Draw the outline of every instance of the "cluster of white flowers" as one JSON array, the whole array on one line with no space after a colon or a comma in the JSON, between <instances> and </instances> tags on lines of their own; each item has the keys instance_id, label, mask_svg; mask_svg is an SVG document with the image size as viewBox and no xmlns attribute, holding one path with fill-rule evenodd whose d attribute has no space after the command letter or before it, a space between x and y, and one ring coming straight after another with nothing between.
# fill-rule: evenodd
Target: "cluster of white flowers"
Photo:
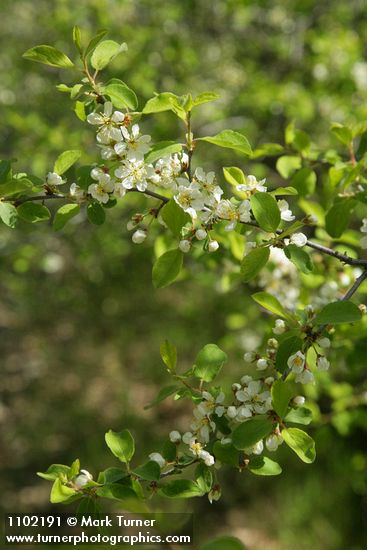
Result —
<instances>
[{"instance_id":1,"label":"cluster of white flowers","mask_svg":"<svg viewBox=\"0 0 367 550\"><path fill-rule=\"evenodd\" d=\"M263 269L260 273L259 279L256 282L259 287L263 288L269 293L275 296L283 305L289 309L294 309L300 294L300 278L296 267L286 256L282 249L270 246L270 250L269 269Z\"/></svg>"},{"instance_id":2,"label":"cluster of white flowers","mask_svg":"<svg viewBox=\"0 0 367 550\"><path fill-rule=\"evenodd\" d=\"M154 164L145 161L145 156L151 149L151 136L141 134L138 123L132 124L131 116L114 109L111 102L105 102L103 112L91 112L87 118L88 123L97 127L96 137L102 160L114 162L113 168L102 166L91 169L91 177L96 182L89 185L87 192L74 183L70 187L69 197L78 203L86 200L88 195L100 203L107 204L111 198L123 198L127 192L134 190L143 192L161 189L170 191L173 199L191 218L191 227L184 231L178 247L185 253L189 252L194 240L204 241L204 248L210 252L215 252L219 247L219 243L211 237L210 230L216 221L224 220L228 222L225 229L232 232L238 223L247 223L253 221L250 201L251 195L258 192L266 193L265 179L258 181L254 175L248 175L244 183L236 186L238 193L242 200L223 198L223 189L218 185L215 173L211 171L206 173L200 166L189 178L189 157L184 151L159 158ZM278 204L282 221L290 222L295 219L287 201L279 199ZM132 241L138 244L143 242L148 234L145 226L139 227L135 223ZM45 181L52 188L65 183L60 176L54 173L49 173ZM308 239L300 232L291 236L288 242L303 247Z\"/></svg>"},{"instance_id":3,"label":"cluster of white flowers","mask_svg":"<svg viewBox=\"0 0 367 550\"><path fill-rule=\"evenodd\" d=\"M314 375L309 369L306 362L306 354L299 350L288 358L287 364L290 369L296 376L295 381L305 384L313 383L315 382ZM317 351L316 364L318 371L328 371L330 364L327 358L322 354ZM330 347L330 340L326 337L321 337L315 343L324 351Z\"/></svg>"}]
</instances>

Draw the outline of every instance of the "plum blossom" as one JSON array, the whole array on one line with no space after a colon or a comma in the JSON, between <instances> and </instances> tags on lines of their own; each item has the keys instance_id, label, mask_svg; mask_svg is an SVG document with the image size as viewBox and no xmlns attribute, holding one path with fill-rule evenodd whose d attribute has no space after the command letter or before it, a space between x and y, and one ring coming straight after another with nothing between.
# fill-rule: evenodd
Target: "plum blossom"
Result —
<instances>
[{"instance_id":1,"label":"plum blossom","mask_svg":"<svg viewBox=\"0 0 367 550\"><path fill-rule=\"evenodd\" d=\"M119 157L126 158L131 161L136 160L143 160L145 154L149 151L150 147L149 144L151 140L151 136L147 135L140 135L139 124L134 124L129 132L126 127L122 126L121 129L121 133L124 139L115 144L114 149L116 153Z\"/></svg>"},{"instance_id":2,"label":"plum blossom","mask_svg":"<svg viewBox=\"0 0 367 550\"><path fill-rule=\"evenodd\" d=\"M306 245L307 243L307 236L302 233L295 233L291 236L290 241L290 243L295 245L298 247L302 247Z\"/></svg>"},{"instance_id":3,"label":"plum blossom","mask_svg":"<svg viewBox=\"0 0 367 550\"><path fill-rule=\"evenodd\" d=\"M197 219L198 213L204 206L204 202L203 197L197 185L193 183L188 185L189 181L184 178L178 178L179 185L177 194L174 197L174 199L179 206L186 212L190 215L193 220Z\"/></svg>"},{"instance_id":4,"label":"plum blossom","mask_svg":"<svg viewBox=\"0 0 367 550\"><path fill-rule=\"evenodd\" d=\"M230 222L225 226L226 231L232 231L236 226L239 221L245 223L251 221L251 206L248 200L243 201L237 206L229 200L225 199L219 202L216 208L216 215L220 218Z\"/></svg>"},{"instance_id":5,"label":"plum blossom","mask_svg":"<svg viewBox=\"0 0 367 550\"><path fill-rule=\"evenodd\" d=\"M54 172L49 172L46 177L46 184L52 187L61 185L65 183L65 180L62 179L61 176Z\"/></svg>"},{"instance_id":6,"label":"plum blossom","mask_svg":"<svg viewBox=\"0 0 367 550\"><path fill-rule=\"evenodd\" d=\"M114 191L114 183L111 179L110 175L105 172L99 168L94 168L91 172L91 177L99 183L89 185L88 189L88 193L95 199L99 202L106 204L109 201L110 195L108 195Z\"/></svg>"},{"instance_id":7,"label":"plum blossom","mask_svg":"<svg viewBox=\"0 0 367 550\"><path fill-rule=\"evenodd\" d=\"M99 113L95 112L91 113L87 116L87 121L89 124L98 126L97 137L97 141L105 145L109 145L113 141L117 142L122 140L122 135L120 126L125 121L125 116L122 112L118 111L113 112L113 107L111 102L105 102L103 113Z\"/></svg>"},{"instance_id":8,"label":"plum blossom","mask_svg":"<svg viewBox=\"0 0 367 550\"><path fill-rule=\"evenodd\" d=\"M259 181L257 179L254 175L247 175L245 184L241 184L237 186L237 190L241 192L246 192L250 194L252 194L256 192L266 192L267 188L264 184L266 180L267 179L263 179Z\"/></svg>"},{"instance_id":9,"label":"plum blossom","mask_svg":"<svg viewBox=\"0 0 367 550\"><path fill-rule=\"evenodd\" d=\"M115 175L121 182L123 188L127 189L131 189L135 188L142 192L146 190L148 186L150 178L154 177L154 170L152 165L145 164L143 160L125 160L118 169L115 170Z\"/></svg>"},{"instance_id":10,"label":"plum blossom","mask_svg":"<svg viewBox=\"0 0 367 550\"><path fill-rule=\"evenodd\" d=\"M297 351L296 353L292 355L288 358L287 363L288 367L295 373L298 374L302 372L305 366L305 356L301 351Z\"/></svg>"},{"instance_id":11,"label":"plum blossom","mask_svg":"<svg viewBox=\"0 0 367 550\"><path fill-rule=\"evenodd\" d=\"M80 472L73 481L74 486L75 486L79 489L86 485L88 483L93 480L93 476L86 470L81 468Z\"/></svg>"},{"instance_id":12,"label":"plum blossom","mask_svg":"<svg viewBox=\"0 0 367 550\"><path fill-rule=\"evenodd\" d=\"M203 195L206 204L213 206L216 203L220 201L223 190L216 183L216 179L215 174L213 171L206 173L204 171L201 167L196 168L193 178L193 181L197 183Z\"/></svg>"},{"instance_id":13,"label":"plum blossom","mask_svg":"<svg viewBox=\"0 0 367 550\"><path fill-rule=\"evenodd\" d=\"M288 222L295 220L295 217L292 212L289 208L289 203L285 200L280 200L277 202L281 215L281 219Z\"/></svg>"}]
</instances>

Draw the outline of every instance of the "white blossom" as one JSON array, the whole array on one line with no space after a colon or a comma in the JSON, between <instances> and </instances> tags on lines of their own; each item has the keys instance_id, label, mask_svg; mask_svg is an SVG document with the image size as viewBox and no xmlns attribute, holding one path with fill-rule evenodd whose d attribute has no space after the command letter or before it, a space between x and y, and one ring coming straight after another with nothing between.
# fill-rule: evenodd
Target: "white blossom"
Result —
<instances>
[{"instance_id":1,"label":"white blossom","mask_svg":"<svg viewBox=\"0 0 367 550\"><path fill-rule=\"evenodd\" d=\"M154 452L148 455L150 460L155 462L162 468L166 465L166 461L163 456L159 453L158 452Z\"/></svg>"},{"instance_id":2,"label":"white blossom","mask_svg":"<svg viewBox=\"0 0 367 550\"><path fill-rule=\"evenodd\" d=\"M299 351L292 355L288 358L287 363L288 367L295 373L301 373L303 370L305 366L305 355L300 351Z\"/></svg>"},{"instance_id":3,"label":"white blossom","mask_svg":"<svg viewBox=\"0 0 367 550\"><path fill-rule=\"evenodd\" d=\"M54 172L49 172L46 177L46 184L52 187L61 185L65 183L65 179L64 181L61 176Z\"/></svg>"},{"instance_id":4,"label":"white blossom","mask_svg":"<svg viewBox=\"0 0 367 550\"><path fill-rule=\"evenodd\" d=\"M289 203L285 200L280 200L277 202L281 215L281 219L288 222L294 221L295 217L292 212L289 208Z\"/></svg>"},{"instance_id":5,"label":"white blossom","mask_svg":"<svg viewBox=\"0 0 367 550\"><path fill-rule=\"evenodd\" d=\"M267 449L272 452L276 451L283 440L281 437L273 433L274 434L271 434L266 438L265 443Z\"/></svg>"},{"instance_id":6,"label":"white blossom","mask_svg":"<svg viewBox=\"0 0 367 550\"><path fill-rule=\"evenodd\" d=\"M297 247L301 247L305 246L307 242L307 238L305 234L301 233L295 233L291 236L290 241L290 243L296 245Z\"/></svg>"},{"instance_id":7,"label":"white blossom","mask_svg":"<svg viewBox=\"0 0 367 550\"><path fill-rule=\"evenodd\" d=\"M75 479L74 478L73 483L77 488L81 488L91 481L93 480L93 476L86 470L82 469Z\"/></svg>"},{"instance_id":8,"label":"white blossom","mask_svg":"<svg viewBox=\"0 0 367 550\"><path fill-rule=\"evenodd\" d=\"M97 142L107 145L114 141L118 142L122 140L122 135L120 127L118 125L124 123L125 115L119 111L112 114L113 107L111 102L105 102L103 114L94 112L89 114L87 118L88 123L90 124L99 126L97 134Z\"/></svg>"},{"instance_id":9,"label":"white blossom","mask_svg":"<svg viewBox=\"0 0 367 550\"><path fill-rule=\"evenodd\" d=\"M254 361L256 357L256 354L253 352L246 352L243 357L246 362L250 363Z\"/></svg>"},{"instance_id":10,"label":"white blossom","mask_svg":"<svg viewBox=\"0 0 367 550\"><path fill-rule=\"evenodd\" d=\"M193 181L197 183L205 199L205 203L211 206L220 201L221 195L223 194L223 190L217 185L216 180L215 173L211 172L205 173L201 167L197 167L193 177Z\"/></svg>"},{"instance_id":11,"label":"white blossom","mask_svg":"<svg viewBox=\"0 0 367 550\"><path fill-rule=\"evenodd\" d=\"M257 192L265 192L267 191L267 187L262 184L264 184L266 180L264 179L257 181L256 177L253 175L248 175L246 178L246 182L245 184L241 184L237 186L237 190L241 192L248 192L252 194L252 193Z\"/></svg>"},{"instance_id":12,"label":"white blossom","mask_svg":"<svg viewBox=\"0 0 367 550\"><path fill-rule=\"evenodd\" d=\"M197 219L198 213L204 206L204 200L196 183L187 185L188 181L184 178L178 178L177 182L179 183L177 194L174 195L174 199L179 206L186 212L190 215L193 220Z\"/></svg>"},{"instance_id":13,"label":"white blossom","mask_svg":"<svg viewBox=\"0 0 367 550\"><path fill-rule=\"evenodd\" d=\"M323 356L319 356L317 360L317 367L319 371L326 371L329 369L330 365L330 364L327 358Z\"/></svg>"},{"instance_id":14,"label":"white blossom","mask_svg":"<svg viewBox=\"0 0 367 550\"><path fill-rule=\"evenodd\" d=\"M99 202L103 203L107 203L110 197L109 195L114 189L114 183L111 179L110 175L105 172L99 168L95 168L91 171L91 175L93 179L97 180L98 183L89 185L88 189L88 193L95 199Z\"/></svg>"},{"instance_id":15,"label":"white blossom","mask_svg":"<svg viewBox=\"0 0 367 550\"><path fill-rule=\"evenodd\" d=\"M118 169L115 170L115 176L121 180L122 186L126 189L131 189L135 188L142 192L143 192L147 189L149 181L154 175L153 165L145 164L143 160L125 160Z\"/></svg>"},{"instance_id":16,"label":"white blossom","mask_svg":"<svg viewBox=\"0 0 367 550\"><path fill-rule=\"evenodd\" d=\"M363 218L362 223L362 225L360 231L363 233L367 233L367 218Z\"/></svg>"},{"instance_id":17,"label":"white blossom","mask_svg":"<svg viewBox=\"0 0 367 550\"><path fill-rule=\"evenodd\" d=\"M72 183L70 187L69 193L71 198L76 201L80 201L84 199L86 195L84 190L79 187L76 183Z\"/></svg>"},{"instance_id":18,"label":"white blossom","mask_svg":"<svg viewBox=\"0 0 367 550\"><path fill-rule=\"evenodd\" d=\"M315 382L313 373L307 369L305 369L300 373L296 375L295 381L304 384L314 383Z\"/></svg>"},{"instance_id":19,"label":"white blossom","mask_svg":"<svg viewBox=\"0 0 367 550\"><path fill-rule=\"evenodd\" d=\"M131 129L130 134L126 127L122 126L121 131L124 140L119 142L115 144L114 149L117 155L123 158L126 158L131 161L136 160L143 160L145 154L149 151L150 147L149 144L151 140L151 136L147 135L140 135L140 130L138 124L134 124Z\"/></svg>"}]
</instances>

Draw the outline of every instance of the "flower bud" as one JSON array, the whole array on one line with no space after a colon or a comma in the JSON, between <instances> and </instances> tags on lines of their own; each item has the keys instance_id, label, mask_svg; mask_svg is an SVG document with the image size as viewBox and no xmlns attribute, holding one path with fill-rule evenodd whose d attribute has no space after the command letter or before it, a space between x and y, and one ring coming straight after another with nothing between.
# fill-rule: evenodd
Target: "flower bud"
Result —
<instances>
[{"instance_id":1,"label":"flower bud","mask_svg":"<svg viewBox=\"0 0 367 550\"><path fill-rule=\"evenodd\" d=\"M305 401L305 397L303 396L297 396L293 398L292 402L295 406L300 407L304 405Z\"/></svg>"},{"instance_id":2,"label":"flower bud","mask_svg":"<svg viewBox=\"0 0 367 550\"><path fill-rule=\"evenodd\" d=\"M266 385L271 386L274 382L274 378L272 377L267 377L264 381Z\"/></svg>"},{"instance_id":3,"label":"flower bud","mask_svg":"<svg viewBox=\"0 0 367 550\"><path fill-rule=\"evenodd\" d=\"M219 243L215 240L211 241L210 241L208 245L208 251L211 252L215 252L219 247Z\"/></svg>"},{"instance_id":4,"label":"flower bud","mask_svg":"<svg viewBox=\"0 0 367 550\"><path fill-rule=\"evenodd\" d=\"M82 469L76 478L74 479L73 484L78 488L80 488L84 486L88 483L93 480L93 476L86 470Z\"/></svg>"},{"instance_id":5,"label":"flower bud","mask_svg":"<svg viewBox=\"0 0 367 550\"><path fill-rule=\"evenodd\" d=\"M268 361L266 359L262 358L259 358L256 364L257 369L260 370L266 370L268 366Z\"/></svg>"},{"instance_id":6,"label":"flower bud","mask_svg":"<svg viewBox=\"0 0 367 550\"><path fill-rule=\"evenodd\" d=\"M150 460L158 463L160 467L161 468L162 468L166 465L166 461L160 453L155 452L148 455Z\"/></svg>"},{"instance_id":7,"label":"flower bud","mask_svg":"<svg viewBox=\"0 0 367 550\"><path fill-rule=\"evenodd\" d=\"M273 434L270 434L266 439L265 443L268 450L272 452L276 451L278 449L279 443L277 435Z\"/></svg>"},{"instance_id":8,"label":"flower bud","mask_svg":"<svg viewBox=\"0 0 367 550\"><path fill-rule=\"evenodd\" d=\"M221 490L220 486L216 484L216 485L212 486L214 487L209 491L208 496L209 502L212 503L213 501L217 501L220 499L221 495Z\"/></svg>"},{"instance_id":9,"label":"flower bud","mask_svg":"<svg viewBox=\"0 0 367 550\"><path fill-rule=\"evenodd\" d=\"M146 240L147 235L146 231L142 230L143 229L139 229L135 231L132 236L132 242L136 244L140 244Z\"/></svg>"},{"instance_id":10,"label":"flower bud","mask_svg":"<svg viewBox=\"0 0 367 550\"><path fill-rule=\"evenodd\" d=\"M286 328L286 327L285 323L283 319L277 319L275 322L275 326L273 329L273 333L277 335L279 335L285 332Z\"/></svg>"},{"instance_id":11,"label":"flower bud","mask_svg":"<svg viewBox=\"0 0 367 550\"><path fill-rule=\"evenodd\" d=\"M243 357L245 361L245 362L250 363L254 361L256 356L257 355L253 352L246 352Z\"/></svg>"},{"instance_id":12,"label":"flower bud","mask_svg":"<svg viewBox=\"0 0 367 550\"><path fill-rule=\"evenodd\" d=\"M185 239L183 240L181 240L179 244L179 247L182 252L187 253L189 252L191 247L191 243L189 240Z\"/></svg>"},{"instance_id":13,"label":"flower bud","mask_svg":"<svg viewBox=\"0 0 367 550\"><path fill-rule=\"evenodd\" d=\"M232 419L236 417L237 413L237 410L235 406L229 406L227 410L227 413L228 417Z\"/></svg>"},{"instance_id":14,"label":"flower bud","mask_svg":"<svg viewBox=\"0 0 367 550\"><path fill-rule=\"evenodd\" d=\"M319 371L327 371L329 368L330 364L326 357L324 356L319 356L317 360L317 367Z\"/></svg>"},{"instance_id":15,"label":"flower bud","mask_svg":"<svg viewBox=\"0 0 367 550\"><path fill-rule=\"evenodd\" d=\"M169 437L170 441L174 443L177 443L181 441L181 434L176 430L170 432Z\"/></svg>"},{"instance_id":16,"label":"flower bud","mask_svg":"<svg viewBox=\"0 0 367 550\"><path fill-rule=\"evenodd\" d=\"M279 344L278 345L278 341L274 338L270 338L267 342L267 344L270 348L277 349Z\"/></svg>"},{"instance_id":17,"label":"flower bud","mask_svg":"<svg viewBox=\"0 0 367 550\"><path fill-rule=\"evenodd\" d=\"M203 229L198 229L195 233L196 238L200 241L205 239L207 236L207 232Z\"/></svg>"},{"instance_id":18,"label":"flower bud","mask_svg":"<svg viewBox=\"0 0 367 550\"><path fill-rule=\"evenodd\" d=\"M330 348L330 343L331 345L330 339L326 337L325 337L318 339L317 342L320 347L326 349Z\"/></svg>"}]
</instances>

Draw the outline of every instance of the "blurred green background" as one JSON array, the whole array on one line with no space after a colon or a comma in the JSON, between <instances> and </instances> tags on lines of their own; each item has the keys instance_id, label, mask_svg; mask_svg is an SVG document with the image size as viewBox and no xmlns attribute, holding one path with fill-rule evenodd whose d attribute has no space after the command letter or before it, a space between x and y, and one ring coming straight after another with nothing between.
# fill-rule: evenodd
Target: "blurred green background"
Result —
<instances>
[{"instance_id":1,"label":"blurred green background","mask_svg":"<svg viewBox=\"0 0 367 550\"><path fill-rule=\"evenodd\" d=\"M159 343L167 337L177 345L181 367L189 367L199 349L208 342L217 342L230 356L229 365L221 377L226 386L243 372L242 352L260 343L262 332L270 327L270 319L260 314L243 286L229 284L223 267L220 281L210 261L189 264L190 276L165 290L154 291L151 282L152 245L132 246L125 222L141 205L131 198L112 212L103 228L91 227L82 217L58 235L49 226L0 228L0 309L2 396L0 403L2 492L1 498L4 511L36 512L48 509L49 484L34 475L54 462L69 464L76 457L93 473L115 463L103 444L105 430L129 427L137 438L141 457L154 450L172 428L185 430L191 416L188 404L168 401L146 412L142 409L168 379L159 359ZM37 44L53 44L75 59L71 38L72 26L77 23L88 37L101 28L107 28L111 39L128 42L129 52L115 59L107 74L121 78L138 93L142 104L157 91L188 92L217 91L222 99L200 110L194 121L194 130L204 136L228 127L245 133L253 145L282 140L285 125L292 118L321 145L329 142L330 121L353 122L367 119L367 6L365 1L261 0L256 1L162 0L53 0L2 0L0 8L0 158L18 158L17 167L41 176L49 170L58 154L66 149L83 147L83 162L97 161L93 131L75 117L69 97L54 90L59 82L73 82L73 75L25 61L21 53ZM363 550L367 545L366 407L348 409L355 396L365 395L365 357L367 325L350 341L351 331L342 331L334 359L333 379L323 377L318 393L319 421L314 430L319 457L312 467L301 463L282 448L279 453L285 474L272 480L222 472L223 498L216 504L196 499L170 507L194 511L202 526L197 537L204 540L216 534L229 533L239 537L250 550L345 550ZM143 127L155 140L174 139L184 133L174 117L167 113L147 119ZM205 168L238 163L246 170L248 165L226 153L210 158L205 148L200 160ZM252 166L251 171L272 173L272 166Z\"/></svg>"}]
</instances>

